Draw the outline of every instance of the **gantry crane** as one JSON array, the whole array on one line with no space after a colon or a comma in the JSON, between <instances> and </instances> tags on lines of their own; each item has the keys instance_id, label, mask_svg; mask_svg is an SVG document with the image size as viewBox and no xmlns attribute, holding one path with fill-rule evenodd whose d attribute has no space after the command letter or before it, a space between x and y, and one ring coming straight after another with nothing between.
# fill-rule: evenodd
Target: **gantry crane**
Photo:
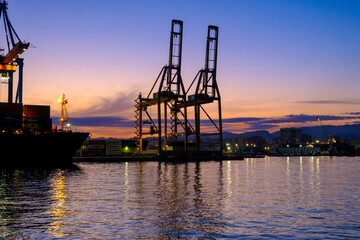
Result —
<instances>
[{"instance_id":1,"label":"gantry crane","mask_svg":"<svg viewBox=\"0 0 360 240\"><path fill-rule=\"evenodd\" d=\"M158 142L158 153L161 155L170 153L169 143L183 151L187 152L187 123L186 94L181 75L182 46L183 28L183 22L175 19L172 21L170 37L169 64L163 67L149 93L145 99L140 93L136 101L136 129L135 136L138 140L138 149L139 153L143 153L142 144L143 136L157 134ZM144 124L150 124L150 129L144 132ZM152 116L151 107L157 106L157 110ZM181 136L181 141L178 142L178 136ZM179 106L183 107L182 110Z\"/></svg>"},{"instance_id":2,"label":"gantry crane","mask_svg":"<svg viewBox=\"0 0 360 240\"><path fill-rule=\"evenodd\" d=\"M8 103L13 103L13 74L19 66L18 86L17 86L15 102L18 103L22 103L22 97L23 75L23 58L20 58L20 55L29 47L30 43L21 41L18 35L12 25L9 19L7 12L7 3L5 0L0 3L0 19L3 18L5 37L6 35L6 42L0 44L6 44L6 46L0 49L0 71L2 82L8 84Z\"/></svg>"},{"instance_id":3,"label":"gantry crane","mask_svg":"<svg viewBox=\"0 0 360 240\"><path fill-rule=\"evenodd\" d=\"M223 143L222 124L221 102L221 98L216 76L217 68L218 33L219 29L217 26L209 25L208 28L206 45L205 68L199 71L186 92L187 95L193 87L195 82L197 82L195 92L194 94L188 96L187 107L194 107L194 114L195 128L191 131L195 134L196 144L196 151L200 153L201 137L212 135L217 135L219 140L219 145L216 149L222 154ZM218 115L216 119L211 117L211 116L205 109L203 105L208 103L218 102ZM201 113L204 113L209 120L210 126L202 127L203 121Z\"/></svg>"}]
</instances>

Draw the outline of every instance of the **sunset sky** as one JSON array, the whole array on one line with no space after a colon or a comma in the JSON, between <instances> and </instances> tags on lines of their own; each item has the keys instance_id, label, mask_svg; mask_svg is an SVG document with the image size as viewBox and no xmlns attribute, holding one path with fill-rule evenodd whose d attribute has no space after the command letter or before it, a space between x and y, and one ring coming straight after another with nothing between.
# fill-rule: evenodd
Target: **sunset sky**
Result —
<instances>
[{"instance_id":1,"label":"sunset sky","mask_svg":"<svg viewBox=\"0 0 360 240\"><path fill-rule=\"evenodd\" d=\"M148 94L163 66L167 65L172 19L183 20L182 80L187 89L198 71L204 67L207 27L211 25L219 26L219 36L217 78L222 100L223 130L238 133L259 130L277 131L283 127L318 126L316 117L320 117L323 125L336 125L360 123L360 0L338 0L199 0L167 1L153 0L8 0L8 15L13 26L21 39L32 44L24 54L24 87L23 104L50 105L53 124L57 124L61 105L56 101L63 93L69 102L67 106L73 129L79 131L90 131L93 137L133 137L135 130L135 100L140 92L144 95ZM0 101L7 101L7 84L0 84ZM0 48L5 48L6 42L4 36L0 41ZM5 31L1 20L1 32Z\"/></svg>"}]
</instances>

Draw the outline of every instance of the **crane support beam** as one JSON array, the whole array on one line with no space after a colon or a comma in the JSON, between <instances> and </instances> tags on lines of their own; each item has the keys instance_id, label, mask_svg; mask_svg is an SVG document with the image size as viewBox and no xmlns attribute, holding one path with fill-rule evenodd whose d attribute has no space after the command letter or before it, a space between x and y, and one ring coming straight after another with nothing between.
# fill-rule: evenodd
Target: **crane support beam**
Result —
<instances>
[{"instance_id":1,"label":"crane support beam","mask_svg":"<svg viewBox=\"0 0 360 240\"><path fill-rule=\"evenodd\" d=\"M17 70L17 66L12 64L0 64L0 72L2 73L11 72L15 72Z\"/></svg>"},{"instance_id":2,"label":"crane support beam","mask_svg":"<svg viewBox=\"0 0 360 240\"><path fill-rule=\"evenodd\" d=\"M205 114L207 118L211 121L214 132L210 135L219 135L219 152L222 152L223 142L222 124L221 101L220 92L218 88L216 75L217 67L218 34L219 28L213 25L208 25L206 48L205 63L205 67L198 72L186 93L188 94L193 85L197 81L195 92L187 97L186 107L194 106L195 131L196 147L196 151L200 153L201 137L206 136L210 133L205 132L201 125L202 123L201 114ZM218 106L218 112L217 121L213 120L209 114L204 109L203 105L212 103L217 102ZM181 104L179 107L183 107Z\"/></svg>"},{"instance_id":3,"label":"crane support beam","mask_svg":"<svg viewBox=\"0 0 360 240\"><path fill-rule=\"evenodd\" d=\"M158 154L168 154L171 150L166 146L173 144L183 143L183 151L187 153L187 132L184 130L188 128L187 125L186 94L181 75L182 48L183 22L180 20L173 19L171 23L169 54L168 65L164 66L160 72L147 97L143 99L140 95L136 102L136 136L138 140L139 152L141 154L142 136L146 134L157 134L158 148ZM150 132L145 132L142 127L143 121L150 122L151 124ZM178 105L184 106L183 112L178 109ZM156 114L152 119L150 113ZM148 111L152 107L153 111Z\"/></svg>"}]
</instances>

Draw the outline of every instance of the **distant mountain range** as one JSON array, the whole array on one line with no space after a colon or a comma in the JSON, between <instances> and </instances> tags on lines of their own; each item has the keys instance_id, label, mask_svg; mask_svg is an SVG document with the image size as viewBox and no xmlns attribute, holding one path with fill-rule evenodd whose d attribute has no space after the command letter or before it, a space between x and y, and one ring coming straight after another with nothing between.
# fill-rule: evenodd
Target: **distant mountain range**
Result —
<instances>
[{"instance_id":1,"label":"distant mountain range","mask_svg":"<svg viewBox=\"0 0 360 240\"><path fill-rule=\"evenodd\" d=\"M302 130L302 134L307 134L315 138L324 139L328 136L336 136L340 138L340 140L360 140L360 124L355 124L351 125L342 125L338 126L328 125L309 127L303 127L297 128ZM275 132L271 133L265 130L261 130L259 131L254 131L238 134L227 131L223 131L223 139L229 139L239 137L250 137L259 136L263 138L268 142L272 142L273 139L280 136L280 130ZM218 135L211 136L206 137L212 139L218 138ZM190 135L189 139L194 141L194 135Z\"/></svg>"},{"instance_id":2,"label":"distant mountain range","mask_svg":"<svg viewBox=\"0 0 360 240\"><path fill-rule=\"evenodd\" d=\"M336 136L343 140L360 140L360 124L354 124L352 125L347 125L335 126L329 125L310 127L303 127L297 128L302 130L302 133L310 135L314 138L326 138L326 136ZM280 136L280 130L273 133L269 133L268 131L262 130L260 131L256 131L237 134L229 132L223 132L223 138L247 137L261 136L269 142L270 142L276 137Z\"/></svg>"}]
</instances>

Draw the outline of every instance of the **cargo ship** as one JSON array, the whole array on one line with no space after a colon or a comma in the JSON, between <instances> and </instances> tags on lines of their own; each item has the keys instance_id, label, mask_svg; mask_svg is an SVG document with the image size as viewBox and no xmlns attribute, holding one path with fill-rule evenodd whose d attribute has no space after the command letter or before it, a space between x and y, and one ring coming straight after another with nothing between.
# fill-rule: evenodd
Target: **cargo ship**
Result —
<instances>
[{"instance_id":1,"label":"cargo ship","mask_svg":"<svg viewBox=\"0 0 360 240\"><path fill-rule=\"evenodd\" d=\"M6 37L4 41L0 41L0 74L1 84L6 84L8 88L7 102L0 102L0 167L24 165L28 166L45 165L59 165L70 164L74 155L89 135L89 132L74 132L69 128L63 128L63 124L68 122L68 117L60 117L61 127L59 130L52 126L52 120L50 117L50 106L40 105L23 105L22 100L23 74L23 59L19 56L30 47L30 43L22 41L19 37L10 21L7 11L7 1L0 1L0 21L4 24L2 29L0 23L0 30L5 30L1 35ZM17 85L16 91L14 91L14 84L16 79L14 78L15 72L18 72ZM63 115L64 106L67 102L63 95L62 110ZM13 92L17 93L14 100Z\"/></svg>"},{"instance_id":2,"label":"cargo ship","mask_svg":"<svg viewBox=\"0 0 360 240\"><path fill-rule=\"evenodd\" d=\"M70 119L68 118L60 117L61 127L59 130L56 125L52 126L52 119L50 116L50 106L44 105L25 105L21 103L16 103L0 102L0 151L1 155L0 162L0 169L4 167L23 166L29 167L36 166L63 166L72 164L74 156L91 133L87 132L80 132L72 131L70 127L63 128L63 124Z\"/></svg>"},{"instance_id":3,"label":"cargo ship","mask_svg":"<svg viewBox=\"0 0 360 240\"><path fill-rule=\"evenodd\" d=\"M73 157L80 148L84 142L89 136L90 132L76 132L69 130L57 129L57 127L52 125L52 120L50 117L50 106L42 105L26 105L19 103L0 103L0 149L1 155L0 162L0 166L4 167L9 166L56 166L72 164Z\"/></svg>"}]
</instances>

